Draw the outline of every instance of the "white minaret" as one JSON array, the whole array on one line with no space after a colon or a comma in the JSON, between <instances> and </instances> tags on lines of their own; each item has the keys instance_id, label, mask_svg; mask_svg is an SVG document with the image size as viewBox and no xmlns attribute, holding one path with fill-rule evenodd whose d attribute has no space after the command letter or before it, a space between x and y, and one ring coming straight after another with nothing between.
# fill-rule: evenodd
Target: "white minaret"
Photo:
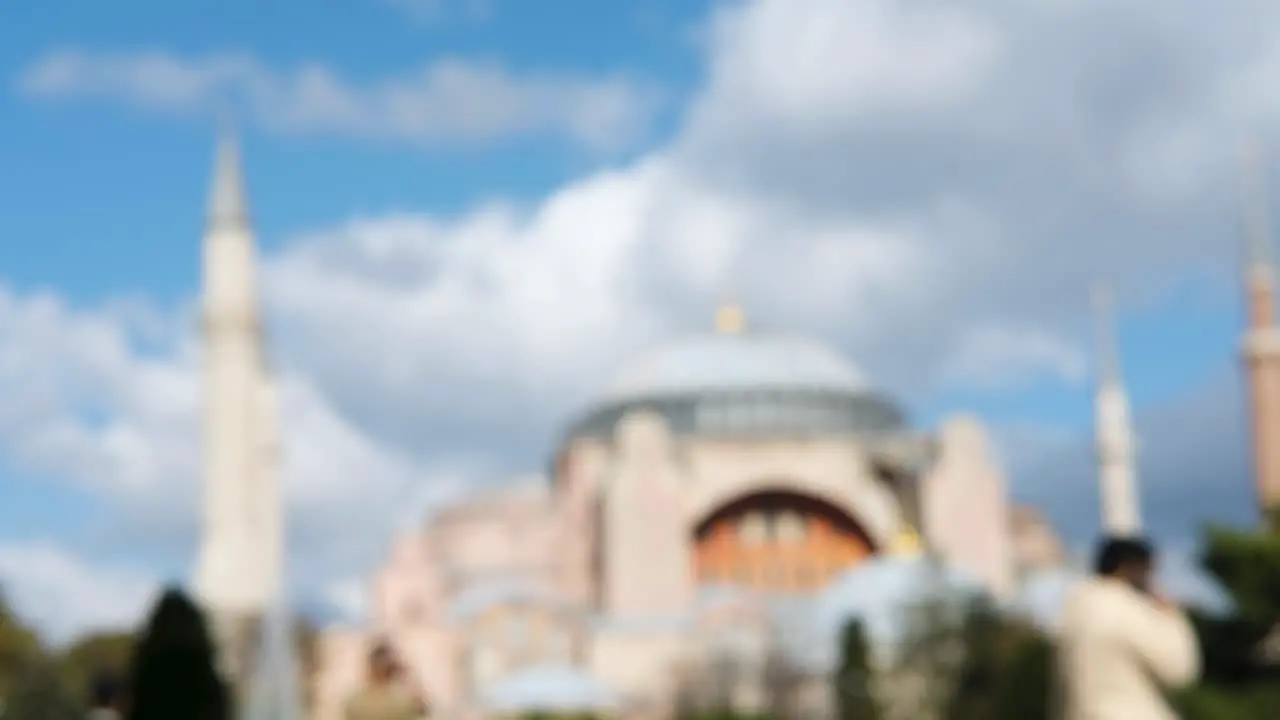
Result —
<instances>
[{"instance_id":1,"label":"white minaret","mask_svg":"<svg viewBox=\"0 0 1280 720\"><path fill-rule=\"evenodd\" d=\"M218 145L204 246L203 271L204 439L203 518L195 580L196 593L208 614L219 649L221 668L233 682L241 681L251 662L255 627L279 593L283 544L277 476L278 436L274 391L267 376L255 276L256 257L245 197L238 143L225 133Z\"/></svg>"},{"instance_id":2,"label":"white minaret","mask_svg":"<svg viewBox=\"0 0 1280 720\"><path fill-rule=\"evenodd\" d=\"M1101 286L1095 292L1094 302L1097 315L1097 382L1095 404L1095 424L1103 531L1109 536L1132 537L1141 533L1141 523L1135 463L1135 435L1132 427L1129 401L1121 379L1112 316L1110 292Z\"/></svg>"}]
</instances>

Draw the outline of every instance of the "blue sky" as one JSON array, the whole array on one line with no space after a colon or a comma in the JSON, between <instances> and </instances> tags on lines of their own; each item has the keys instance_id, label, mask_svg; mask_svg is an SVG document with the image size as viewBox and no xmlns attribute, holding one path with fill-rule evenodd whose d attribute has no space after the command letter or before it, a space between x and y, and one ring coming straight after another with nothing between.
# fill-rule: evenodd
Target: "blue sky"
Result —
<instances>
[{"instance_id":1,"label":"blue sky","mask_svg":"<svg viewBox=\"0 0 1280 720\"><path fill-rule=\"evenodd\" d=\"M39 55L53 48L165 50L196 55L248 50L272 63L293 67L324 60L354 80L411 71L431 58L454 55L489 58L528 73L586 72L628 74L657 81L677 99L697 78L694 23L705 11L692 3L560 3L540 8L518 3L495 3L491 20L472 20L466 11L445 12L438 20L409 20L393 4L374 1L334 2L327 11L301 22L283 7L265 14L260 4L245 2L189 3L180 8L150 2L111 7L66 3L14 3L7 9L0 63L13 79ZM92 300L140 290L170 300L188 295L196 283L193 246L206 190L213 122L206 117L154 118L122 106L44 106L8 93L0 102L5 124L0 150L5 165L23 170L4 175L2 209L12 232L29 240L0 249L0 261L13 282L30 287L56 286L74 299ZM411 208L456 214L486 196L533 199L600 161L544 137L461 150L447 142L424 152L370 139L337 143L314 138L264 137L246 128L258 229L268 248L290 231L337 222L352 213Z\"/></svg>"},{"instance_id":2,"label":"blue sky","mask_svg":"<svg viewBox=\"0 0 1280 720\"><path fill-rule=\"evenodd\" d=\"M95 581L130 588L118 609L59 608L46 621L58 631L119 620L157 577L184 574L193 538L193 315L202 220L217 114L233 117L242 139L276 349L290 379L295 438L327 471L290 480L297 533L324 535L342 504L364 492L390 515L464 485L541 465L558 428L629 355L678 333L706 327L715 300L731 287L761 322L811 334L842 351L929 427L958 410L980 414L1008 460L1016 496L1045 506L1077 543L1091 532L1089 287L1104 279L1118 289L1122 359L1142 435L1153 528L1166 539L1192 532L1199 520L1245 521L1251 513L1237 373L1240 320L1234 150L1244 135L1273 147L1271 89L1252 86L1278 45L1245 2L1228 2L1218 29L1179 5L1156 30L1140 22L1146 0L1080 1L1015 13L1001 0L961 9L930 3L909 11L881 1L612 2L336 1L325 4L221 2L8 2L0 15L0 393L16 399L0 424L0 542L15 558L38 544ZM299 562L299 595L332 601L375 560L397 518L344 529L359 548L324 542ZM13 560L1 576L29 606L60 591ZM1176 478L1188 452L1221 477ZM345 475L377 475L373 490ZM1198 429L1196 417L1225 419Z\"/></svg>"}]
</instances>

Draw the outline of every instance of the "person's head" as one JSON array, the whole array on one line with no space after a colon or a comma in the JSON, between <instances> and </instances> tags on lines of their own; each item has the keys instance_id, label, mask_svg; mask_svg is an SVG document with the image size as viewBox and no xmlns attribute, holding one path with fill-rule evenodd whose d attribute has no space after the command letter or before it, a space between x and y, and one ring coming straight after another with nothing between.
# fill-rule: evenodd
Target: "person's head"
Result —
<instances>
[{"instance_id":1,"label":"person's head","mask_svg":"<svg viewBox=\"0 0 1280 720\"><path fill-rule=\"evenodd\" d=\"M1155 551L1148 541L1138 538L1113 537L1104 539L1099 547L1095 562L1095 570L1099 575L1123 580L1144 591L1148 590L1155 563Z\"/></svg>"},{"instance_id":2,"label":"person's head","mask_svg":"<svg viewBox=\"0 0 1280 720\"><path fill-rule=\"evenodd\" d=\"M378 683L384 683L394 680L399 673L399 664L394 651L387 642L379 642L373 648L369 657L369 675L371 680Z\"/></svg>"},{"instance_id":3,"label":"person's head","mask_svg":"<svg viewBox=\"0 0 1280 720\"><path fill-rule=\"evenodd\" d=\"M123 686L117 675L110 673L100 673L91 680L90 687L90 702L92 709L120 709L122 702Z\"/></svg>"}]
</instances>

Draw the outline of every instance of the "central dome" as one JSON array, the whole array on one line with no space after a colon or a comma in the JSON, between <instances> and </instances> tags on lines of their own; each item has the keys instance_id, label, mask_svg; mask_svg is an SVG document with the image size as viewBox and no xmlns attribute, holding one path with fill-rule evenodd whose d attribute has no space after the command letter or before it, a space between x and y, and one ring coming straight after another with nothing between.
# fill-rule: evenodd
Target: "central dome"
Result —
<instances>
[{"instance_id":1,"label":"central dome","mask_svg":"<svg viewBox=\"0 0 1280 720\"><path fill-rule=\"evenodd\" d=\"M864 392L867 386L860 372L838 355L820 345L799 337L767 334L743 333L695 336L660 347L624 369L606 389L601 399L607 402L744 391L807 391L852 394Z\"/></svg>"},{"instance_id":2,"label":"central dome","mask_svg":"<svg viewBox=\"0 0 1280 720\"><path fill-rule=\"evenodd\" d=\"M894 404L871 390L860 372L836 353L812 341L796 336L743 332L722 332L685 338L662 346L626 366L568 430L571 437L610 437L619 420L631 411L644 410L661 414L675 434L727 437L786 438L892 432L904 427L905 418Z\"/></svg>"}]
</instances>

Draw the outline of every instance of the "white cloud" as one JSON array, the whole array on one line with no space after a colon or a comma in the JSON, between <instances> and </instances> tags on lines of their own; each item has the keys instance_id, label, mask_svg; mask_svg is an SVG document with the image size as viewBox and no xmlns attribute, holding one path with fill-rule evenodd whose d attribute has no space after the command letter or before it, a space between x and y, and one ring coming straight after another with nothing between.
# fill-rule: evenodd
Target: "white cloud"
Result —
<instances>
[{"instance_id":1,"label":"white cloud","mask_svg":"<svg viewBox=\"0 0 1280 720\"><path fill-rule=\"evenodd\" d=\"M66 49L53 51L36 60L19 79L19 88L30 96L45 98L90 97L122 101L148 110L180 114L207 113L231 102L251 119L277 131L367 136L414 143L450 141L480 142L515 136L562 135L595 149L610 150L629 145L644 134L657 97L652 90L620 77L601 79L544 74L512 75L496 62L444 59L426 65L415 72L367 83L355 83L316 63L285 71L268 67L253 55L237 52L192 59L164 52L92 53Z\"/></svg>"},{"instance_id":2,"label":"white cloud","mask_svg":"<svg viewBox=\"0 0 1280 720\"><path fill-rule=\"evenodd\" d=\"M200 475L198 366L186 322L158 323L172 326L156 331L154 313L122 309L74 310L50 295L21 296L0 285L0 392L7 400L0 409L0 451L18 472L56 477L83 488L101 512L84 531L146 555L157 543L187 558L197 530L196 496ZM371 438L339 414L308 380L287 370L281 378L285 458L284 485L293 547L299 549L292 568L299 592L309 593L331 573L365 565L385 540L389 517L423 512L437 495L463 482L451 467L433 467L413 460ZM54 613L78 609L80 605L55 608ZM27 582L27 575L18 575L15 582Z\"/></svg>"},{"instance_id":3,"label":"white cloud","mask_svg":"<svg viewBox=\"0 0 1280 720\"><path fill-rule=\"evenodd\" d=\"M0 285L0 381L6 401L0 409L0 432L20 463L35 471L71 476L92 487L133 496L152 494L191 472L196 446L192 443L196 385L187 344L180 342L167 348L172 355L164 359L148 356L144 347L157 331L152 313L114 308L77 312L53 295L20 296Z\"/></svg>"},{"instance_id":4,"label":"white cloud","mask_svg":"<svg viewBox=\"0 0 1280 720\"><path fill-rule=\"evenodd\" d=\"M87 563L54 544L38 541L34 542L0 544L0 581L10 602L24 620L35 624L47 640L60 645L85 632L136 628L157 592L160 585L154 576L132 568L110 567Z\"/></svg>"},{"instance_id":5,"label":"white cloud","mask_svg":"<svg viewBox=\"0 0 1280 720\"><path fill-rule=\"evenodd\" d=\"M943 370L944 379L950 383L985 389L1001 389L1022 387L1043 377L1074 384L1081 384L1087 375L1088 366L1085 354L1077 344L1042 329L1011 328L999 325L983 324L972 328L963 335L959 345Z\"/></svg>"},{"instance_id":6,"label":"white cloud","mask_svg":"<svg viewBox=\"0 0 1280 720\"><path fill-rule=\"evenodd\" d=\"M963 7L932 2L903 4L885 0L811 0L797 3L769 1L751 3L717 13L711 29L711 85L698 108L709 116L698 120L703 123L777 122L795 131L830 129L874 117L883 111L925 111L943 106L979 89L999 55L1001 38L996 28Z\"/></svg>"}]
</instances>

